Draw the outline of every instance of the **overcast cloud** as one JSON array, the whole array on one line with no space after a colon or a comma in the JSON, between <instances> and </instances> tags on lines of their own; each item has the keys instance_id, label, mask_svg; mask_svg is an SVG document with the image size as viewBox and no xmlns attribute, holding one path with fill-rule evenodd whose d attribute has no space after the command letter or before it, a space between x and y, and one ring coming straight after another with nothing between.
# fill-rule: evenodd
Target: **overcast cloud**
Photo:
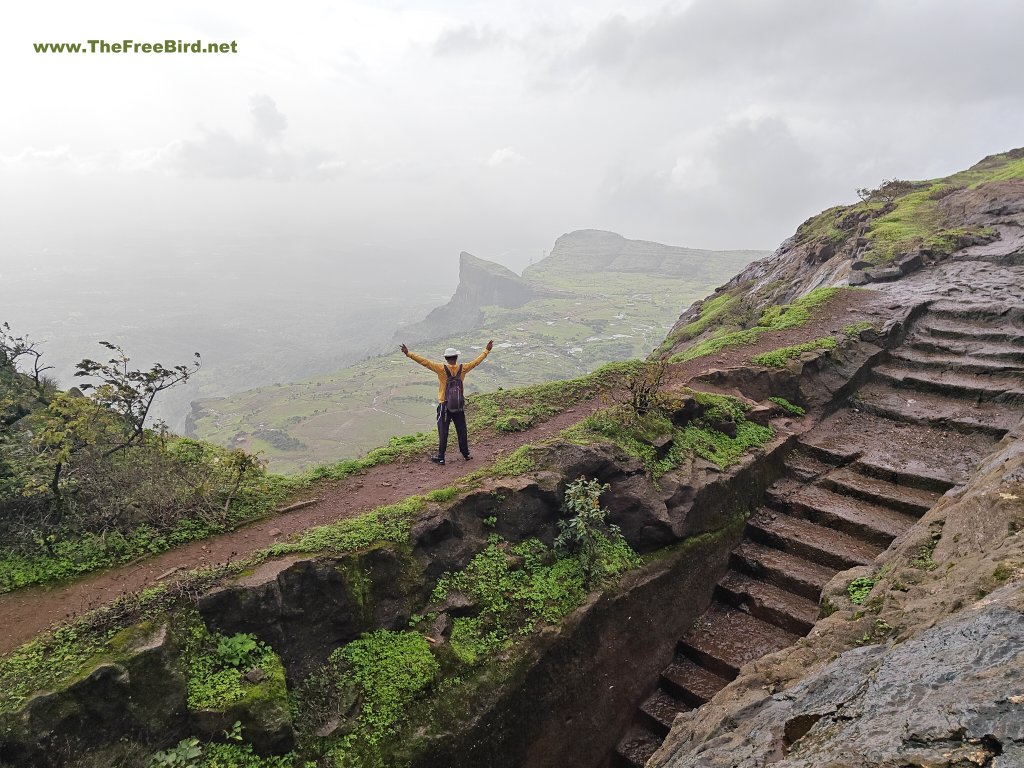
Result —
<instances>
[{"instance_id":1,"label":"overcast cloud","mask_svg":"<svg viewBox=\"0 0 1024 768\"><path fill-rule=\"evenodd\" d=\"M457 253L464 249L520 269L565 231L592 226L673 244L717 248L774 248L806 217L888 177L925 178L949 173L992 153L1024 144L1023 4L1014 0L867 0L850 4L807 0L696 0L692 2L489 2L477 1L253 3L58 2L8 8L0 39L0 64L5 74L5 118L0 124L0 264L56 240L137 234L200 238L204 233L278 236L292 231L348 247L373 242L455 273ZM109 39L238 41L237 55L61 55L33 53L32 42L80 41L101 36Z\"/></svg>"}]
</instances>

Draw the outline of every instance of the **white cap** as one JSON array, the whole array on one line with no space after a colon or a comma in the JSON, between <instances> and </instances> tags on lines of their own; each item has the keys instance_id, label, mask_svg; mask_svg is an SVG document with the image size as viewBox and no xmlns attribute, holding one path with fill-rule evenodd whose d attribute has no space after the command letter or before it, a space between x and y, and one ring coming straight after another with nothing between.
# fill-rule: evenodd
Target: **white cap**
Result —
<instances>
[{"instance_id":1,"label":"white cap","mask_svg":"<svg viewBox=\"0 0 1024 768\"><path fill-rule=\"evenodd\" d=\"M456 357L460 355L460 352L456 349L452 347L447 347L444 352L444 357Z\"/></svg>"}]
</instances>

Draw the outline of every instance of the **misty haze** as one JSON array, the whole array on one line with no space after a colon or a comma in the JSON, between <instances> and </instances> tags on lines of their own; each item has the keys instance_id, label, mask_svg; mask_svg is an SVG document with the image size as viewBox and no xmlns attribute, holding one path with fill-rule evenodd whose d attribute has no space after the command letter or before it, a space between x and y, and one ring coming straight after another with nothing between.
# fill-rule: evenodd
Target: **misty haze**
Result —
<instances>
[{"instance_id":1,"label":"misty haze","mask_svg":"<svg viewBox=\"0 0 1024 768\"><path fill-rule=\"evenodd\" d=\"M825 3L815 0L491 0L340 0L141 3L56 1L7 7L0 33L4 120L0 120L0 768L797 768L897 766L1024 768L1024 88L1024 5L1016 0Z\"/></svg>"}]
</instances>

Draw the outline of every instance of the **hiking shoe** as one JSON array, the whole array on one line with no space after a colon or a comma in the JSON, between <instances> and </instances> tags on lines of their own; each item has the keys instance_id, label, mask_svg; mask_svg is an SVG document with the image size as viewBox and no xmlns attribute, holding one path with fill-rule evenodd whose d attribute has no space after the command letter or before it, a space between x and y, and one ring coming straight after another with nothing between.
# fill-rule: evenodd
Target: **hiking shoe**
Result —
<instances>
[{"instance_id":1,"label":"hiking shoe","mask_svg":"<svg viewBox=\"0 0 1024 768\"><path fill-rule=\"evenodd\" d=\"M440 455L435 455L430 457L431 461L440 465L445 465L445 460L444 456Z\"/></svg>"},{"instance_id":2,"label":"hiking shoe","mask_svg":"<svg viewBox=\"0 0 1024 768\"><path fill-rule=\"evenodd\" d=\"M472 455L468 453L464 454L463 453L464 460L468 461L472 459Z\"/></svg>"}]
</instances>

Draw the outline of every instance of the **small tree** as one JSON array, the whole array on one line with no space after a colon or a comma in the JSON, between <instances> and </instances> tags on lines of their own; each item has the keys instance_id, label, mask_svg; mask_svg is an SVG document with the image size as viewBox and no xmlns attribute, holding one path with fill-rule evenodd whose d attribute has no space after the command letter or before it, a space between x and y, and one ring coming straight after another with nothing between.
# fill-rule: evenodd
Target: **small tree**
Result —
<instances>
[{"instance_id":1,"label":"small tree","mask_svg":"<svg viewBox=\"0 0 1024 768\"><path fill-rule=\"evenodd\" d=\"M32 376L38 397L42 399L45 389L46 380L41 375L48 370L52 370L54 366L42 365L42 352L38 347L38 342L30 340L28 335L16 336L11 331L9 323L5 322L0 325L0 365L10 365L16 368L18 359L26 358L32 361L27 373Z\"/></svg>"},{"instance_id":2,"label":"small tree","mask_svg":"<svg viewBox=\"0 0 1024 768\"><path fill-rule=\"evenodd\" d=\"M562 510L572 516L559 521L560 532L555 541L555 548L572 553L581 562L585 584L590 587L606 575L612 575L638 563L639 559L623 538L619 526L607 523L607 510L600 506L600 495L611 487L581 476L567 487Z\"/></svg>"},{"instance_id":3,"label":"small tree","mask_svg":"<svg viewBox=\"0 0 1024 768\"><path fill-rule=\"evenodd\" d=\"M663 355L655 360L645 362L639 370L628 378L627 385L630 394L629 407L637 417L643 417L658 405L659 394L663 384L668 367L668 355Z\"/></svg>"},{"instance_id":4,"label":"small tree","mask_svg":"<svg viewBox=\"0 0 1024 768\"><path fill-rule=\"evenodd\" d=\"M32 442L44 463L48 475L45 484L52 496L52 506L59 519L63 511L64 501L63 487L68 478L67 471L75 455L88 448L103 444L108 438L113 419L110 412L88 398L78 397L63 392L56 395L45 410L45 418L33 435Z\"/></svg>"},{"instance_id":5,"label":"small tree","mask_svg":"<svg viewBox=\"0 0 1024 768\"><path fill-rule=\"evenodd\" d=\"M257 455L250 454L241 449L235 449L230 452L227 461L227 467L233 479L223 510L222 524L227 524L231 504L240 489L243 482L252 473L262 469L263 463Z\"/></svg>"},{"instance_id":6,"label":"small tree","mask_svg":"<svg viewBox=\"0 0 1024 768\"><path fill-rule=\"evenodd\" d=\"M146 371L129 368L130 359L121 347L102 340L101 345L115 352L116 356L103 364L86 358L77 364L75 376L97 376L102 380L100 385L84 384L79 388L84 391L93 390L92 399L124 417L126 428L126 437L107 451L106 456L123 449L143 439L145 424L155 398L160 392L187 381L201 366L201 355L195 352L193 365L179 365L169 369L158 363Z\"/></svg>"},{"instance_id":7,"label":"small tree","mask_svg":"<svg viewBox=\"0 0 1024 768\"><path fill-rule=\"evenodd\" d=\"M880 186L874 189L866 188L858 188L855 193L864 203L874 199L878 199L887 204L892 202L897 198L913 190L913 183L907 180L895 179L883 180Z\"/></svg>"}]
</instances>

